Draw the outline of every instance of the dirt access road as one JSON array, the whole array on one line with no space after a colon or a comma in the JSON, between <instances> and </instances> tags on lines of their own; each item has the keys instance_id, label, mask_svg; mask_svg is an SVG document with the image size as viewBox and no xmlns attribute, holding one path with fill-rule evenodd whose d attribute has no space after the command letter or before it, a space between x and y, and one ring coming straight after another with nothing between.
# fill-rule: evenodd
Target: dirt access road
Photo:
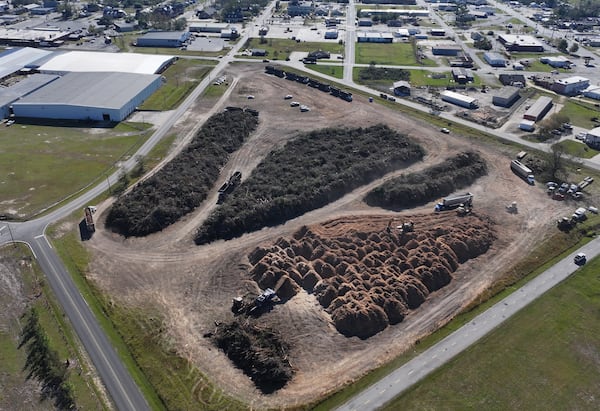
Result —
<instances>
[{"instance_id":1,"label":"dirt access road","mask_svg":"<svg viewBox=\"0 0 600 411\"><path fill-rule=\"evenodd\" d=\"M480 145L453 134L447 135L423 121L409 118L358 96L351 104L306 86L264 74L258 66L235 65L228 68L227 77L238 79L234 89L224 105L247 106L260 111L260 123L257 130L238 152L234 153L206 202L192 214L162 232L143 238L126 239L104 230L102 220L111 201L99 205L97 232L86 245L94 257L88 275L102 289L122 304L145 307L151 305L164 315L171 346L205 373L224 390L255 407L292 407L309 402L337 389L406 350L417 340L445 323L501 275L505 268L526 254L547 231L553 229L555 219L567 205L549 201L541 188L529 187L509 170L509 159L514 153L501 151L500 146ZM281 390L268 396L260 393L248 378L202 335L214 328L214 320L225 321L231 318L230 306L232 297L258 291L256 284L247 277L247 254L258 245L270 244L281 236L288 236L303 225L310 225L342 216L383 214L399 218L404 214L432 213L433 205L395 213L366 206L361 200L369 190L388 178L436 164L449 156L465 150L478 150L488 163L490 173L468 189L474 194L476 211L495 219L498 238L486 254L461 266L448 286L432 294L427 301L400 324L393 326L366 340L345 337L336 331L330 319L313 296L303 292L261 317L261 322L280 331L291 344L290 358L296 373L292 381ZM279 226L264 229L227 242L220 241L200 247L194 245L192 239L195 230L216 205L216 189L237 169L246 177L268 153L299 133L324 127L352 127L373 125L382 122L412 137L424 146L428 153L423 162L404 170L399 170L356 190L337 201ZM196 119L212 107L214 100L199 100L190 112L175 125L176 132L183 136L197 123ZM311 112L302 113L282 97L292 93L294 100L311 107ZM506 213L505 205L517 200L519 213L515 215Z\"/></svg>"}]
</instances>

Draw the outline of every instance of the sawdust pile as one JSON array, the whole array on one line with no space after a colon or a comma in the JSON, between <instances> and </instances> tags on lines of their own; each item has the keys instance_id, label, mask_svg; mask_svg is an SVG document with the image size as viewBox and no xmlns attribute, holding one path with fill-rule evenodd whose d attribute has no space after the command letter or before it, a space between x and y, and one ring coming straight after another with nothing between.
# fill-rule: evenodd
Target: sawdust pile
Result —
<instances>
[{"instance_id":1,"label":"sawdust pile","mask_svg":"<svg viewBox=\"0 0 600 411\"><path fill-rule=\"evenodd\" d=\"M402 322L408 312L420 306L430 294L448 284L459 265L486 252L495 238L493 224L488 220L475 215L460 218L452 213L409 217L414 223L414 232L403 232L385 216L366 216L342 218L324 224L301 228L290 239L280 238L272 247L258 247L248 256L251 264L250 276L263 288L274 288L280 298L288 300L303 289L315 295L320 303L331 316L338 331L347 336L369 337L383 330L389 325Z\"/></svg>"}]
</instances>

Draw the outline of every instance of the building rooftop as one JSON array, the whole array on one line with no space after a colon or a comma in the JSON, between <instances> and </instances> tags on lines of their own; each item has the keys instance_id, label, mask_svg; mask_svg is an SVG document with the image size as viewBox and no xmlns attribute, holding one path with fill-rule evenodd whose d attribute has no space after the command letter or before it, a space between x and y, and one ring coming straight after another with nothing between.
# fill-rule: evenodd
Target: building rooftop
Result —
<instances>
[{"instance_id":1,"label":"building rooftop","mask_svg":"<svg viewBox=\"0 0 600 411\"><path fill-rule=\"evenodd\" d=\"M154 74L158 72L171 62L176 57L165 55L156 55L133 53L116 53L73 51L58 54L39 68L41 72L54 73L79 72L116 72L146 74Z\"/></svg>"},{"instance_id":2,"label":"building rooftop","mask_svg":"<svg viewBox=\"0 0 600 411\"><path fill-rule=\"evenodd\" d=\"M186 31L173 31L169 32L161 31L155 31L151 32L148 32L139 38L148 39L156 39L177 40L181 40L185 35Z\"/></svg>"},{"instance_id":3,"label":"building rooftop","mask_svg":"<svg viewBox=\"0 0 600 411\"><path fill-rule=\"evenodd\" d=\"M504 42L508 44L517 44L523 46L544 46L536 38L528 35L519 35L503 34L499 34L499 38L503 39Z\"/></svg>"},{"instance_id":4,"label":"building rooftop","mask_svg":"<svg viewBox=\"0 0 600 411\"><path fill-rule=\"evenodd\" d=\"M556 82L557 83L566 85L571 84L575 84L577 83L589 81L589 79L579 76L573 76L567 78L557 79Z\"/></svg>"},{"instance_id":5,"label":"building rooftop","mask_svg":"<svg viewBox=\"0 0 600 411\"><path fill-rule=\"evenodd\" d=\"M112 73L98 72L94 73L87 72L83 73L69 73L50 83L38 90L20 99L16 104L22 103L52 105L64 105L98 107L110 109L119 109L131 100L132 96L138 93L155 81L158 75L145 75L129 73Z\"/></svg>"},{"instance_id":6,"label":"building rooftop","mask_svg":"<svg viewBox=\"0 0 600 411\"><path fill-rule=\"evenodd\" d=\"M26 77L17 83L7 87L0 87L0 106L3 106L12 102L26 95L59 78L57 75L35 74Z\"/></svg>"},{"instance_id":7,"label":"building rooftop","mask_svg":"<svg viewBox=\"0 0 600 411\"><path fill-rule=\"evenodd\" d=\"M28 66L37 61L46 57L50 56L53 52L34 48L27 47L23 48L12 48L0 53L0 78L3 78L23 68Z\"/></svg>"}]
</instances>

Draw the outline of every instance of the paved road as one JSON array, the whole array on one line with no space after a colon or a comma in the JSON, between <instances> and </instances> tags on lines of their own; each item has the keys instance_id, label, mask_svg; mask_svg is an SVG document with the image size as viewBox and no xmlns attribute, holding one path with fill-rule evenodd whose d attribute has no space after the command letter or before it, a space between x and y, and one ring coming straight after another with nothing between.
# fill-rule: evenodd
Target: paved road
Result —
<instances>
[{"instance_id":1,"label":"paved road","mask_svg":"<svg viewBox=\"0 0 600 411\"><path fill-rule=\"evenodd\" d=\"M356 12L354 0L349 0L346 10L346 29L345 48L343 76L344 82L353 83L353 68L355 61L355 49L356 27L355 22Z\"/></svg>"},{"instance_id":2,"label":"paved road","mask_svg":"<svg viewBox=\"0 0 600 411\"><path fill-rule=\"evenodd\" d=\"M573 257L578 252L585 252L589 259L600 255L600 237L584 246L576 252L562 260L528 283L475 318L471 321L424 352L382 379L340 407L339 411L358 410L362 411L373 410L380 408L443 365L497 327L507 319L571 275L579 267L573 263Z\"/></svg>"}]
</instances>

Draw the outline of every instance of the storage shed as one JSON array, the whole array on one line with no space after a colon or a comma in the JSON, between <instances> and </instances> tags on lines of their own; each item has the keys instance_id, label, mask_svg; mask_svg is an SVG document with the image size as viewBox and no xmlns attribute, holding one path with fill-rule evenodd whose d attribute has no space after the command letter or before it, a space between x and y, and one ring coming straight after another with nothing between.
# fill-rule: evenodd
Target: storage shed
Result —
<instances>
[{"instance_id":1,"label":"storage shed","mask_svg":"<svg viewBox=\"0 0 600 411\"><path fill-rule=\"evenodd\" d=\"M123 120L162 85L162 79L161 75L149 75L125 73L88 73L69 73L13 103L13 110L16 117L31 118L107 121L117 122Z\"/></svg>"},{"instance_id":2,"label":"storage shed","mask_svg":"<svg viewBox=\"0 0 600 411\"><path fill-rule=\"evenodd\" d=\"M525 113L523 117L524 119L529 120L536 122L542 119L545 115L550 109L553 105L551 97L546 96L541 96Z\"/></svg>"},{"instance_id":3,"label":"storage shed","mask_svg":"<svg viewBox=\"0 0 600 411\"><path fill-rule=\"evenodd\" d=\"M520 97L519 88L512 86L506 86L501 89L497 94L493 96L492 103L495 105L503 107L511 107Z\"/></svg>"},{"instance_id":4,"label":"storage shed","mask_svg":"<svg viewBox=\"0 0 600 411\"><path fill-rule=\"evenodd\" d=\"M490 52L486 52L483 56L485 61L491 66L494 67L505 67L506 65L506 60L504 57L497 53Z\"/></svg>"}]
</instances>

